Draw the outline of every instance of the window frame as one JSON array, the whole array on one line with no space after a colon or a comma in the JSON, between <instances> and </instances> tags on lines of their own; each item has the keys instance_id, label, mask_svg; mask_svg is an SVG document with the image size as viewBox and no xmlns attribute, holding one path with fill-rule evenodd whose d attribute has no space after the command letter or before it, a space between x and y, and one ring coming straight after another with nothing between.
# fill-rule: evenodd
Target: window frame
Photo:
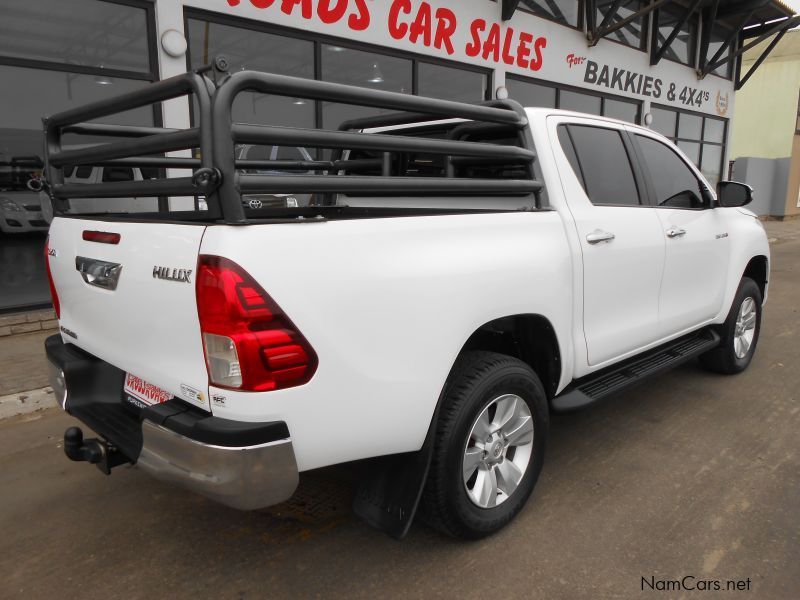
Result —
<instances>
[{"instance_id":1,"label":"window frame","mask_svg":"<svg viewBox=\"0 0 800 600\"><path fill-rule=\"evenodd\" d=\"M700 169L689 160L684 155L677 146L673 147L666 143L651 131L640 131L628 132L636 154L644 180L646 192L650 207L657 209L699 211L708 210L714 208L711 198L710 191L705 183ZM645 137L661 145L674 154L679 161L687 168L697 182L703 201L703 207L662 206L657 203L657 195L650 170L638 140L637 136Z\"/></svg>"}]
</instances>

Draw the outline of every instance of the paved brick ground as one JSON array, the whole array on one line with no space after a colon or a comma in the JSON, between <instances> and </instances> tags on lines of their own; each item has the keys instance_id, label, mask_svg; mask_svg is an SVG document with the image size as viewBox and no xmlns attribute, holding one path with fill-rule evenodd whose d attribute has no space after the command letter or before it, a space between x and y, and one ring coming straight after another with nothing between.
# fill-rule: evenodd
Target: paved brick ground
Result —
<instances>
[{"instance_id":1,"label":"paved brick ground","mask_svg":"<svg viewBox=\"0 0 800 600\"><path fill-rule=\"evenodd\" d=\"M39 331L5 337L0 337L0 396L36 389L48 385L48 379L47 364L44 352L44 340L49 336L55 334L54 330L48 331Z\"/></svg>"}]
</instances>

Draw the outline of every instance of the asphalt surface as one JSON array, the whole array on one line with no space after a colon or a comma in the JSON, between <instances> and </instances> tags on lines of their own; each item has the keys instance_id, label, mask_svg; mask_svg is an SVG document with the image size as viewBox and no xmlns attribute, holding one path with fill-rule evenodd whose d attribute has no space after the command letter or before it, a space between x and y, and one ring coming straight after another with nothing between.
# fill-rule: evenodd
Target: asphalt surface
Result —
<instances>
[{"instance_id":1,"label":"asphalt surface","mask_svg":"<svg viewBox=\"0 0 800 600\"><path fill-rule=\"evenodd\" d=\"M793 235L774 243L771 290L758 352L748 372L732 378L710 374L691 364L658 378L614 400L576 414L554 417L545 469L533 497L514 523L490 539L469 543L444 538L418 523L404 542L395 541L361 523L349 513L350 473L336 470L314 473L293 503L262 512L241 513L154 481L134 468L119 468L108 478L89 465L68 462L59 446L64 429L75 422L57 408L0 422L0 598L345 598L400 597L523 598L740 597L776 599L800 598L800 388L798 310L800 302L800 236ZM739 581L749 592L652 591L641 579L657 582L687 577L688 585L701 586L702 580Z\"/></svg>"}]
</instances>

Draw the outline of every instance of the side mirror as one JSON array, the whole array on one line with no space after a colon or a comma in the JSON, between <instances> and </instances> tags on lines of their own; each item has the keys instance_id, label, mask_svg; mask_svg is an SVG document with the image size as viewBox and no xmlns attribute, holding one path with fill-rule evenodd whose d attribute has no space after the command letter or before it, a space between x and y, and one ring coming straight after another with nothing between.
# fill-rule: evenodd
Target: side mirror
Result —
<instances>
[{"instance_id":1,"label":"side mirror","mask_svg":"<svg viewBox=\"0 0 800 600\"><path fill-rule=\"evenodd\" d=\"M749 204L753 199L753 189L748 185L742 183L731 181L720 181L717 186L717 199L720 206L727 207L740 207Z\"/></svg>"}]
</instances>

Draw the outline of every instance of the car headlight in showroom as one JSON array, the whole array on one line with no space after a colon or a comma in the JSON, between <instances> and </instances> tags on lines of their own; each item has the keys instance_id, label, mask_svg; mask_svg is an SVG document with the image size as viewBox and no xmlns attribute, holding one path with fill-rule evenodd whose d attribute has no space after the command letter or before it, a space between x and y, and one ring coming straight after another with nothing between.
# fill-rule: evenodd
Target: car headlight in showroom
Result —
<instances>
[{"instance_id":1,"label":"car headlight in showroom","mask_svg":"<svg viewBox=\"0 0 800 600\"><path fill-rule=\"evenodd\" d=\"M23 211L22 207L10 199L6 197L0 197L0 207L2 210L14 212L21 212Z\"/></svg>"}]
</instances>

